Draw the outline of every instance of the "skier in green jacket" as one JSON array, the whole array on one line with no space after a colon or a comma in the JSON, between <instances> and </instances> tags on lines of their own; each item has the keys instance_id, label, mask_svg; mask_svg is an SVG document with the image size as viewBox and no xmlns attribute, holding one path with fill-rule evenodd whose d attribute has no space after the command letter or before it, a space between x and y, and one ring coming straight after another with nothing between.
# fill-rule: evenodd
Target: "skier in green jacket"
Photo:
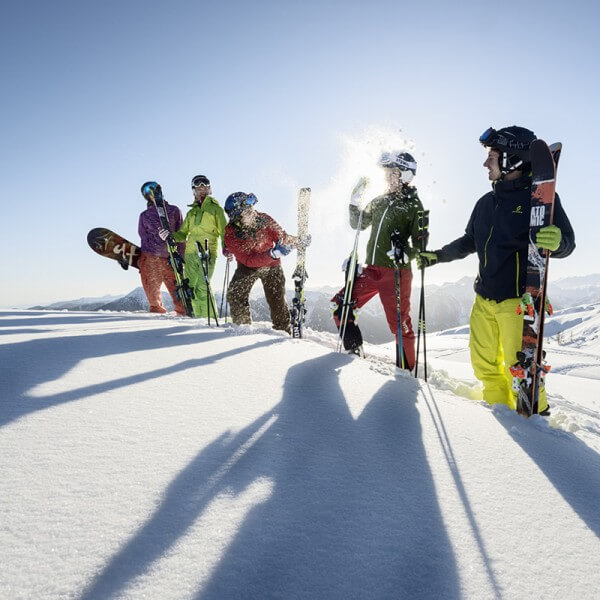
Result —
<instances>
[{"instance_id":1,"label":"skier in green jacket","mask_svg":"<svg viewBox=\"0 0 600 600\"><path fill-rule=\"evenodd\" d=\"M224 211L215 198L210 195L211 188L209 179L203 175L197 175L192 180L191 185L194 196L194 201L181 226L173 235L176 242L186 242L184 261L184 273L194 291L193 308L196 317L209 317L208 294L196 242L200 242L203 248L207 239L209 252L209 270L208 277L210 281L214 271L218 252L218 241L220 237L224 254L227 254L224 245L224 235L226 223L226 219ZM165 235L164 231L160 232Z\"/></svg>"},{"instance_id":2,"label":"skier in green jacket","mask_svg":"<svg viewBox=\"0 0 600 600\"><path fill-rule=\"evenodd\" d=\"M350 224L355 230L358 226L359 218L362 212L361 229L372 228L367 247L366 266L357 274L350 299L350 310L344 332L344 349L362 356L362 334L356 322L359 309L377 294L379 294L390 330L395 336L398 344L398 306L396 294L394 262L392 258L395 247L402 251L404 262L399 266L403 357L397 356L397 364L411 370L415 361L415 339L410 316L410 297L412 277L410 261L416 254L415 246L419 235L417 223L418 214L423 208L416 189L411 183L417 167L414 157L407 152L384 152L379 162L385 173L388 188L386 193L373 199L365 207L361 206L361 182L357 185L352 195L349 208ZM339 330L345 288L342 288L332 299L334 321Z\"/></svg>"}]
</instances>

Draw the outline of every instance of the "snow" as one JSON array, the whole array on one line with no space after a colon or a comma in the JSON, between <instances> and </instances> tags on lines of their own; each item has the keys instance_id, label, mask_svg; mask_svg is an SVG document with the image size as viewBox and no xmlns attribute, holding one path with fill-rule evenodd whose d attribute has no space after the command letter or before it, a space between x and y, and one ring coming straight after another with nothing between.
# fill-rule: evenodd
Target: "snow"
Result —
<instances>
[{"instance_id":1,"label":"snow","mask_svg":"<svg viewBox=\"0 0 600 600\"><path fill-rule=\"evenodd\" d=\"M564 338L548 342L550 418L524 419L505 408L483 404L468 361L468 330L427 336L429 382L408 377L393 366L391 346L367 346L368 360L335 353L336 337L310 330L302 341L272 331L268 325L208 327L205 321L137 313L24 311L0 311L0 597L10 599L192 598L196 599L337 598L597 598L600 587L600 317L598 304L556 314L549 322Z\"/></svg>"}]
</instances>

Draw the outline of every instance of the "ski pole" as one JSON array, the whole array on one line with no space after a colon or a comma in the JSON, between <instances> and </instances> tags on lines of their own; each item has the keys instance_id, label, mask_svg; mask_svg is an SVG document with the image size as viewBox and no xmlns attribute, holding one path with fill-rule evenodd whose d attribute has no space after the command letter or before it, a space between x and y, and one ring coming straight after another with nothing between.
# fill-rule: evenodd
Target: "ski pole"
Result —
<instances>
[{"instance_id":1,"label":"ski pole","mask_svg":"<svg viewBox=\"0 0 600 600\"><path fill-rule=\"evenodd\" d=\"M226 292L228 288L229 282L229 264L230 262L227 258L226 262L222 294L219 312L219 317L222 318L223 316L223 306L225 301L225 321L227 324L227 303L225 300Z\"/></svg>"},{"instance_id":2,"label":"ski pole","mask_svg":"<svg viewBox=\"0 0 600 600\"><path fill-rule=\"evenodd\" d=\"M426 338L425 298L424 283L424 267L422 264L421 269L421 288L419 306L417 336L417 341L415 365L415 379L418 375L418 366L421 331L423 332L423 356L424 378L427 382ZM429 210L417 211L417 223L419 246L420 251L425 251L428 239L429 221Z\"/></svg>"},{"instance_id":3,"label":"ski pole","mask_svg":"<svg viewBox=\"0 0 600 600\"><path fill-rule=\"evenodd\" d=\"M200 261L203 272L205 284L208 296L207 300L208 314L208 322L210 326L210 311L212 306L212 308L217 328L219 325L215 304L212 296L212 292L208 275L209 268L208 267L208 260L209 252L207 239L205 239L205 250L200 241L196 241L197 248L200 255Z\"/></svg>"},{"instance_id":4,"label":"ski pole","mask_svg":"<svg viewBox=\"0 0 600 600\"><path fill-rule=\"evenodd\" d=\"M209 259L208 258L208 254L209 250L208 245L208 240L206 237L204 241L205 242L204 247L205 251L204 256L204 268L205 280L207 280L208 266ZM208 324L210 327L210 291L207 282L207 304Z\"/></svg>"},{"instance_id":5,"label":"ski pole","mask_svg":"<svg viewBox=\"0 0 600 600\"><path fill-rule=\"evenodd\" d=\"M403 237L400 231L394 231L391 236L391 249L388 254L392 259L394 263L395 286L396 296L397 320L397 325L396 362L396 366L406 369L406 363L403 345L402 311L401 288L401 266L405 265L405 249Z\"/></svg>"}]
</instances>

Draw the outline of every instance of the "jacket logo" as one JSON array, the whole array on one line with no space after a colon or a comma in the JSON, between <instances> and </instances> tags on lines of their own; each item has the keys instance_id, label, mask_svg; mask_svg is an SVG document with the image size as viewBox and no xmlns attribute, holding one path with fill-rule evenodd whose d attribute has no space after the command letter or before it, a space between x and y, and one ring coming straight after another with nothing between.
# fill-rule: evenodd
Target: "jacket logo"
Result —
<instances>
[{"instance_id":1,"label":"jacket logo","mask_svg":"<svg viewBox=\"0 0 600 600\"><path fill-rule=\"evenodd\" d=\"M514 215L515 214L523 214L522 207L523 206L519 205L512 211Z\"/></svg>"}]
</instances>

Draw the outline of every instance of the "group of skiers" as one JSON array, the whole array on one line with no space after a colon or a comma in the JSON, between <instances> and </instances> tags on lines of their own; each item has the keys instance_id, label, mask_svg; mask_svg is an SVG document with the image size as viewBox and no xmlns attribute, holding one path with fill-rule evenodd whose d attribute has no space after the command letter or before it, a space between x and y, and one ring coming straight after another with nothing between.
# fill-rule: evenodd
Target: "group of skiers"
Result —
<instances>
[{"instance_id":1,"label":"group of skiers","mask_svg":"<svg viewBox=\"0 0 600 600\"><path fill-rule=\"evenodd\" d=\"M418 226L423 207L413 182L418 167L414 157L406 151L384 152L379 162L387 183L387 191L363 205L364 181L359 183L351 195L349 210L350 225L354 230L371 228L365 265L349 275L347 260L344 269L352 279L352 287L345 286L332 299L333 317L338 328L342 327L344 349L362 355L362 336L357 323L359 309L379 293L390 330L402 348L396 363L411 371L415 364L415 336L410 316L411 261L415 259L419 269L463 258L476 251L480 266L475 282L475 298L470 319L470 354L475 375L483 383L483 397L489 404L500 403L516 409L516 393L512 386L511 363L522 346L523 316L517 310L525 290L530 219L530 190L532 183L529 148L536 135L524 127L512 126L497 130L490 128L478 140L489 151L484 164L493 188L477 201L463 235L436 251L425 250L426 234ZM210 252L210 277L214 269L219 238L227 260L236 259L237 268L228 288L228 299L234 324L250 323L249 293L257 279L261 279L275 329L290 332L290 318L285 296L285 280L279 259L294 248L309 245L310 237L301 239L287 234L269 215L255 211L256 195L237 192L228 197L223 210L211 195L209 179L202 175L192 178L194 202L184 220L176 207L168 206L174 240L185 243L185 270L195 296L193 303L195 316L207 316L206 287L199 271L198 256L194 242L208 240ZM160 228L150 206L140 216L139 230L142 241L141 276L152 312L166 312L160 300L160 285L163 281L173 297L176 313L184 314L182 305L175 296L173 279L163 241L168 233ZM573 229L556 194L553 224L540 229L534 243L558 259L570 255L575 247ZM548 414L546 395L542 387L539 397L539 414Z\"/></svg>"},{"instance_id":2,"label":"group of skiers","mask_svg":"<svg viewBox=\"0 0 600 600\"><path fill-rule=\"evenodd\" d=\"M310 236L300 239L285 232L271 216L253 209L258 199L253 193L235 192L228 197L223 208L211 194L211 183L205 175L196 175L191 182L194 200L184 219L178 207L164 201L170 228L162 227L153 199L144 194L149 184L162 195L162 187L149 181L142 186L142 194L147 201L147 208L140 215L138 228L141 241L140 273L143 287L150 306L150 312L167 313L162 302L160 288L164 282L173 300L176 314L185 315L186 311L177 293L174 271L170 264L166 240L170 235L179 246L178 251L184 258L184 275L192 292L191 303L195 317L214 317L215 298L209 298L210 291L207 285L212 278L219 250L219 239L222 252L228 261L236 259L237 267L227 291L227 298L231 311L232 321L236 324L251 324L249 298L251 289L257 279L261 280L270 309L274 328L291 333L290 316L285 296L285 279L280 259L294 248L310 245ZM205 277L197 246L199 242L208 252L208 272Z\"/></svg>"}]
</instances>

